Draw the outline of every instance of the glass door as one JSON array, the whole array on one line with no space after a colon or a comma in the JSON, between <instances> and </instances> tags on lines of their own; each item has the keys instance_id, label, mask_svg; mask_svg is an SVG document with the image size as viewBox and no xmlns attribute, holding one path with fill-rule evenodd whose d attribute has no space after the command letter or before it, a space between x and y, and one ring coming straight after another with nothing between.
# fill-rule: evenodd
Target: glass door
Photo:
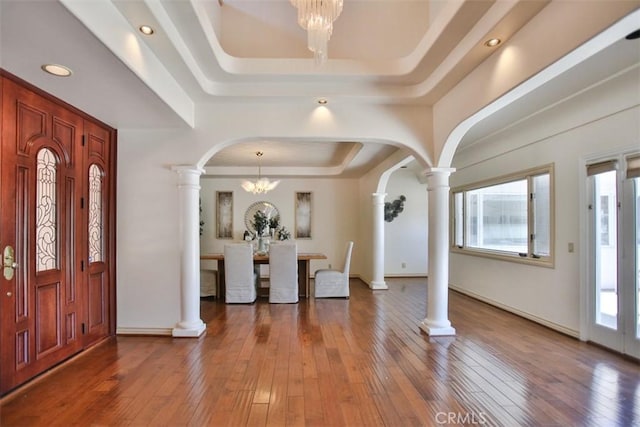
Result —
<instances>
[{"instance_id":1,"label":"glass door","mask_svg":"<svg viewBox=\"0 0 640 427\"><path fill-rule=\"evenodd\" d=\"M616 158L587 166L589 197L589 250L588 256L590 291L589 296L589 340L623 353L636 357L640 357L640 321L638 308L640 303L639 284L640 248L640 178L634 176L634 158L640 163L640 155ZM640 164L636 172L640 175Z\"/></svg>"},{"instance_id":2,"label":"glass door","mask_svg":"<svg viewBox=\"0 0 640 427\"><path fill-rule=\"evenodd\" d=\"M623 208L623 217L625 234L628 230L628 238L623 237L623 281L628 288L622 300L622 310L624 314L624 352L640 359L640 235L640 177L632 177L633 163L628 160L627 173L628 177L623 184L623 191L629 201ZM636 173L640 176L640 164ZM637 162L640 163L640 155Z\"/></svg>"}]
</instances>

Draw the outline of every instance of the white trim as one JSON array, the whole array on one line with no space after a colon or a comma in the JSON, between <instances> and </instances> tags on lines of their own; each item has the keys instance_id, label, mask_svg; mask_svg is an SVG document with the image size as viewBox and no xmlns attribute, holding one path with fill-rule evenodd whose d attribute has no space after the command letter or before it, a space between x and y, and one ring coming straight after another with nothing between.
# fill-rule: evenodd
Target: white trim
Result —
<instances>
[{"instance_id":1,"label":"white trim","mask_svg":"<svg viewBox=\"0 0 640 427\"><path fill-rule=\"evenodd\" d=\"M468 296L493 306L517 315L526 319L534 322L572 337L580 339L578 331L547 320L524 311L519 310L491 299L467 290L450 283L449 288Z\"/></svg>"},{"instance_id":2,"label":"white trim","mask_svg":"<svg viewBox=\"0 0 640 427\"><path fill-rule=\"evenodd\" d=\"M436 327L432 326L428 323L428 319L424 319L419 325L420 329L430 336L456 336L456 329L450 326L442 327Z\"/></svg>"},{"instance_id":3,"label":"white trim","mask_svg":"<svg viewBox=\"0 0 640 427\"><path fill-rule=\"evenodd\" d=\"M116 330L116 335L140 335L163 336L172 336L172 328L148 328L126 327L118 327Z\"/></svg>"},{"instance_id":4,"label":"white trim","mask_svg":"<svg viewBox=\"0 0 640 427\"><path fill-rule=\"evenodd\" d=\"M450 229L449 247L451 252L467 255L485 257L505 261L550 268L555 268L556 247L555 249L556 228L555 189L556 185L555 178L555 163L547 164L455 187L451 189L450 203L451 203L449 215ZM527 245L526 258L518 253L484 247L468 246L467 224L469 213L466 209L467 201L466 193L491 187L526 180L527 220ZM529 239L535 228L535 217L533 213L532 199L528 196L534 192L533 177L549 174L549 256L535 256L533 241ZM463 211L463 224L456 224L456 214L455 195L462 193ZM462 228L463 242L463 247L456 245L456 235L458 227Z\"/></svg>"},{"instance_id":5,"label":"white trim","mask_svg":"<svg viewBox=\"0 0 640 427\"><path fill-rule=\"evenodd\" d=\"M625 335L628 333L625 329L624 322L618 325L617 333L621 341L617 348L613 337L611 340L612 344L603 341L602 335L597 332L606 330L595 325L592 308L594 304L594 293L592 287L595 279L591 270L590 258L593 248L593 239L590 214L587 208L591 197L586 166L595 162L613 160L617 161L619 166L616 173L616 182L618 201L623 207L627 207L624 185L626 174L626 157L639 152L637 146L633 145L628 147L609 149L581 156L578 160L579 205L579 222L580 230L587 230L580 235L579 249L581 254L579 262L580 292L579 322L580 328L580 339L584 341L591 341L609 348L615 351L636 357L632 349L626 349ZM622 282L627 268L624 264L630 260L624 256L625 247L618 247L618 273L619 287L618 292L625 292ZM622 243L621 234L625 233L624 213L621 209L618 213L618 245ZM626 307L622 307L622 314L626 311ZM620 165L624 165L624 169L620 169Z\"/></svg>"},{"instance_id":6,"label":"white trim","mask_svg":"<svg viewBox=\"0 0 640 427\"><path fill-rule=\"evenodd\" d=\"M425 280L429 277L428 276L426 272L422 273L395 273L385 274L385 278L424 278Z\"/></svg>"},{"instance_id":7,"label":"white trim","mask_svg":"<svg viewBox=\"0 0 640 427\"><path fill-rule=\"evenodd\" d=\"M590 312L592 301L590 289L592 279L589 270L589 264L588 259L590 251L590 242L586 235L579 234L579 253L581 254L579 262L580 291L580 306L579 311L580 339L584 341L591 339L590 332L591 317ZM586 168L587 164L594 162L598 160L623 157L638 150L636 146L630 146L626 148L610 149L582 156L578 160L579 205L579 230L589 230L589 224L588 211L587 177Z\"/></svg>"},{"instance_id":8,"label":"white trim","mask_svg":"<svg viewBox=\"0 0 640 427\"><path fill-rule=\"evenodd\" d=\"M384 281L380 282L372 281L369 285L370 289L373 290L387 290L389 289L387 284Z\"/></svg>"}]
</instances>

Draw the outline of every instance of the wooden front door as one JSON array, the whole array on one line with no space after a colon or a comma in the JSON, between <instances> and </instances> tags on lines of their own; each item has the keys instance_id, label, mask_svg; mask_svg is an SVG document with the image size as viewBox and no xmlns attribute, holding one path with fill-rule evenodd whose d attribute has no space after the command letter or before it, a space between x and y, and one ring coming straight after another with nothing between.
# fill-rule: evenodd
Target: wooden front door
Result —
<instances>
[{"instance_id":1,"label":"wooden front door","mask_svg":"<svg viewBox=\"0 0 640 427\"><path fill-rule=\"evenodd\" d=\"M2 254L2 274L0 278L0 395L110 334L112 286L109 275L110 252L105 232L111 232L108 219L110 180L108 165L111 135L108 129L101 129L73 110L15 81L2 77L2 143L0 149L0 250Z\"/></svg>"},{"instance_id":2,"label":"wooden front door","mask_svg":"<svg viewBox=\"0 0 640 427\"><path fill-rule=\"evenodd\" d=\"M108 221L110 204L108 196L113 183L108 172L111 160L110 155L110 134L107 130L92 123L85 123L85 137L84 144L85 160L83 170L83 175L86 185L86 207L83 206L84 235L82 244L85 251L81 265L87 264L86 275L86 291L87 310L84 326L84 345L89 345L109 334L113 313L109 303L112 289L109 265L110 259L107 249L111 245L107 237L115 234L111 222Z\"/></svg>"}]
</instances>

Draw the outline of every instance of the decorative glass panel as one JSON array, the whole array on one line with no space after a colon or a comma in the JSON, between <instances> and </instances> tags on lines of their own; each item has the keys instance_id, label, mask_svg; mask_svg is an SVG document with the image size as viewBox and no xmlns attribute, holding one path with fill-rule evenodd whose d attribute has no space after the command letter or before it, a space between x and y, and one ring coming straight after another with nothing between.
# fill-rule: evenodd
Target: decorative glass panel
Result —
<instances>
[{"instance_id":1,"label":"decorative glass panel","mask_svg":"<svg viewBox=\"0 0 640 427\"><path fill-rule=\"evenodd\" d=\"M102 171L99 166L92 164L89 169L89 222L88 226L89 238L89 262L101 262L103 259L103 214L102 191Z\"/></svg>"},{"instance_id":2,"label":"decorative glass panel","mask_svg":"<svg viewBox=\"0 0 640 427\"><path fill-rule=\"evenodd\" d=\"M51 150L44 148L39 151L37 155L36 216L36 271L44 271L58 268L58 247L57 236L58 232L57 221L57 211L56 207L57 201L56 182L57 164L55 156Z\"/></svg>"}]
</instances>

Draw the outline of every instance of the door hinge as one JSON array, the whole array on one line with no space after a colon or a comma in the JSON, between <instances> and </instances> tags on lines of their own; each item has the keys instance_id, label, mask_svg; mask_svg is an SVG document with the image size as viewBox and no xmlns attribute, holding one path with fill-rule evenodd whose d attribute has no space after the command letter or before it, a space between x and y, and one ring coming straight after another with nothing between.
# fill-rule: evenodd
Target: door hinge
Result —
<instances>
[{"instance_id":1,"label":"door hinge","mask_svg":"<svg viewBox=\"0 0 640 427\"><path fill-rule=\"evenodd\" d=\"M81 325L81 331L83 335L86 333L86 325L87 324L83 323Z\"/></svg>"},{"instance_id":2,"label":"door hinge","mask_svg":"<svg viewBox=\"0 0 640 427\"><path fill-rule=\"evenodd\" d=\"M530 193L529 197L531 202L532 201L534 200L534 193L532 193L534 192Z\"/></svg>"},{"instance_id":3,"label":"door hinge","mask_svg":"<svg viewBox=\"0 0 640 427\"><path fill-rule=\"evenodd\" d=\"M84 209L84 197L81 197L80 202L80 208L83 209Z\"/></svg>"},{"instance_id":4,"label":"door hinge","mask_svg":"<svg viewBox=\"0 0 640 427\"><path fill-rule=\"evenodd\" d=\"M84 271L84 260L81 260L81 271Z\"/></svg>"},{"instance_id":5,"label":"door hinge","mask_svg":"<svg viewBox=\"0 0 640 427\"><path fill-rule=\"evenodd\" d=\"M82 135L82 146L84 147L86 143L86 135Z\"/></svg>"}]
</instances>

